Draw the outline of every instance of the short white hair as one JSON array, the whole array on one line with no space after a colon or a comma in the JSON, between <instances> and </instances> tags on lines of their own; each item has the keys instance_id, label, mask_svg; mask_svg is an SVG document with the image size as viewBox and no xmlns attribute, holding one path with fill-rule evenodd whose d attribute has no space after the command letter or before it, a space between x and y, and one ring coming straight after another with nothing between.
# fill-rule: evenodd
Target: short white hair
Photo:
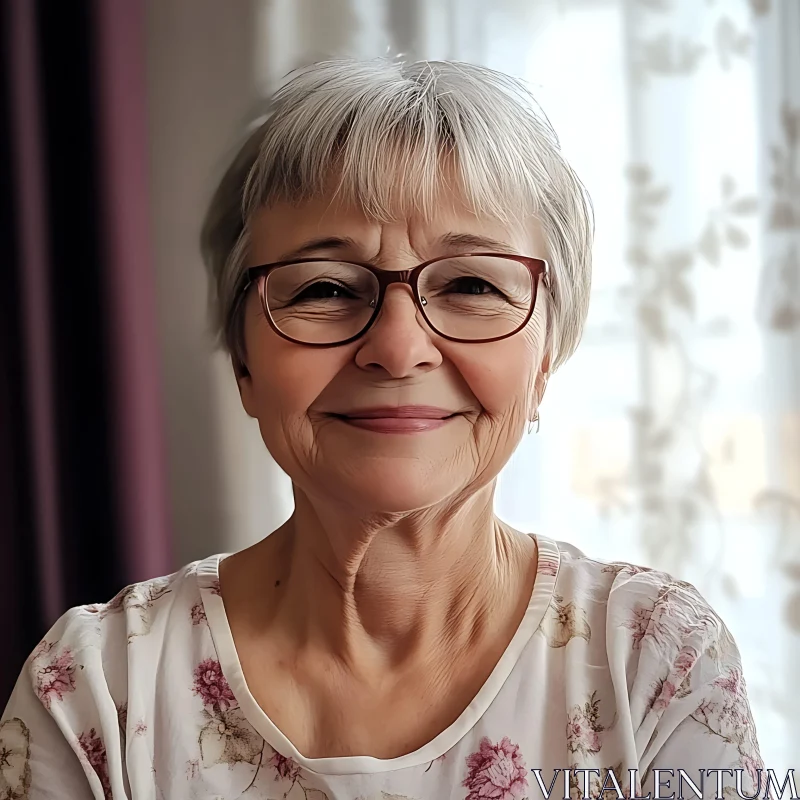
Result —
<instances>
[{"instance_id":1,"label":"short white hair","mask_svg":"<svg viewBox=\"0 0 800 800\"><path fill-rule=\"evenodd\" d=\"M218 342L229 351L238 373L246 373L242 305L238 301L248 257L250 220L257 209L281 201L298 202L321 194L335 172L339 182L337 193L360 204L366 214L384 222L401 219L410 211L430 213L446 183L445 162L452 161L462 197L473 211L505 222L537 217L543 229L551 271L548 302L548 344L553 372L572 355L581 337L589 302L594 221L590 196L561 152L557 135L522 81L482 66L458 62L336 59L313 64L293 72L268 101L267 113L258 121L220 182L212 200L202 229L202 252L211 277L210 307Z\"/></svg>"}]
</instances>

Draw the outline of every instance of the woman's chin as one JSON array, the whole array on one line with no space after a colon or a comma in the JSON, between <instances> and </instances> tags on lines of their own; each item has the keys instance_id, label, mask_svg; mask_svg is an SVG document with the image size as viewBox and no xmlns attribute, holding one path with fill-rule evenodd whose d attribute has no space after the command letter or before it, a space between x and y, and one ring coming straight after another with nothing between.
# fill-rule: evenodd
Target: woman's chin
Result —
<instances>
[{"instance_id":1,"label":"woman's chin","mask_svg":"<svg viewBox=\"0 0 800 800\"><path fill-rule=\"evenodd\" d=\"M451 470L443 467L436 472L426 469L421 469L419 465L396 463L388 465L375 464L371 468L351 473L338 473L329 485L335 487L335 497L350 506L361 509L367 513L401 513L432 507L452 496L454 485L458 484Z\"/></svg>"}]
</instances>

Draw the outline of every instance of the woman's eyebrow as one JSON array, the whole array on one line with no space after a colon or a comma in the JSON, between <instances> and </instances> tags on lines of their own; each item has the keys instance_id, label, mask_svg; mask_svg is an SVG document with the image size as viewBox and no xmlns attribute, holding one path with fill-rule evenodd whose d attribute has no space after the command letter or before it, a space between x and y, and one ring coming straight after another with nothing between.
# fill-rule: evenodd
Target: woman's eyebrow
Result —
<instances>
[{"instance_id":1,"label":"woman's eyebrow","mask_svg":"<svg viewBox=\"0 0 800 800\"><path fill-rule=\"evenodd\" d=\"M518 250L507 243L488 237L476 234L451 232L440 237L437 244L449 249L458 248L463 252L474 251L483 251L505 253L512 255L518 254Z\"/></svg>"},{"instance_id":2,"label":"woman's eyebrow","mask_svg":"<svg viewBox=\"0 0 800 800\"><path fill-rule=\"evenodd\" d=\"M481 235L464 232L451 232L441 236L437 240L437 245L443 249L452 250L456 249L462 252L473 251L483 251L505 253L512 255L517 254L517 249L505 242ZM327 251L358 250L360 245L351 237L325 236L312 239L282 254L277 261L286 261L305 257L323 250Z\"/></svg>"},{"instance_id":3,"label":"woman's eyebrow","mask_svg":"<svg viewBox=\"0 0 800 800\"><path fill-rule=\"evenodd\" d=\"M307 256L321 250L335 250L358 249L358 245L356 241L349 237L326 236L309 240L298 247L284 253L276 260L281 261L285 261Z\"/></svg>"}]
</instances>

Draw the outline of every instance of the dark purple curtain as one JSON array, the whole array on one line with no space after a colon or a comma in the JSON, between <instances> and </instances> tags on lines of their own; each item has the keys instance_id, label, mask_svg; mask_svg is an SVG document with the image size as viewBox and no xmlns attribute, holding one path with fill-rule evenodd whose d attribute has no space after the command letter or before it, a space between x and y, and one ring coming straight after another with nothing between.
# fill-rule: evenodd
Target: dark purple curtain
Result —
<instances>
[{"instance_id":1,"label":"dark purple curtain","mask_svg":"<svg viewBox=\"0 0 800 800\"><path fill-rule=\"evenodd\" d=\"M0 0L0 407L0 650L0 705L2 709L26 656L61 613L73 605L107 600L128 583L168 572L172 567L169 543L155 312L147 196L147 143L144 46L144 2Z\"/></svg>"}]
</instances>

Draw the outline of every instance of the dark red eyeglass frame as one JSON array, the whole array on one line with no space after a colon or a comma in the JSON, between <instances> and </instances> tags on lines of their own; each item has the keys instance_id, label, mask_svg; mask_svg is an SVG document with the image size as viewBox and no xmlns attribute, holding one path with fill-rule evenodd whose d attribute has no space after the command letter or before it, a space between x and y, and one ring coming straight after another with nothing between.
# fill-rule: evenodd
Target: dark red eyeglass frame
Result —
<instances>
[{"instance_id":1,"label":"dark red eyeglass frame","mask_svg":"<svg viewBox=\"0 0 800 800\"><path fill-rule=\"evenodd\" d=\"M386 270L364 262L326 258L303 258L286 260L248 268L246 272L247 281L240 291L240 301L260 278L266 278L273 269L294 264L325 262L350 264L366 269L375 275L379 286L378 296L372 316L359 333L344 340L332 343L310 343L295 339L283 333L272 319L264 293L266 279L259 288L259 296L268 322L275 333L286 340L309 347L336 347L351 343L365 334L374 323L381 309L386 291L389 285L396 283L408 284L411 288L415 305L431 329L438 335L447 340L460 343L486 343L503 340L520 332L528 323L534 312L538 294L539 278L549 288L549 263L542 259L504 253L475 252L442 256L426 261L411 269L403 270ZM425 268L436 262L457 258L476 256L499 258L522 263L530 272L532 283L532 301L524 321L513 331L504 335L485 339L463 339L447 335L438 330L427 316L418 288L419 276Z\"/></svg>"}]
</instances>

